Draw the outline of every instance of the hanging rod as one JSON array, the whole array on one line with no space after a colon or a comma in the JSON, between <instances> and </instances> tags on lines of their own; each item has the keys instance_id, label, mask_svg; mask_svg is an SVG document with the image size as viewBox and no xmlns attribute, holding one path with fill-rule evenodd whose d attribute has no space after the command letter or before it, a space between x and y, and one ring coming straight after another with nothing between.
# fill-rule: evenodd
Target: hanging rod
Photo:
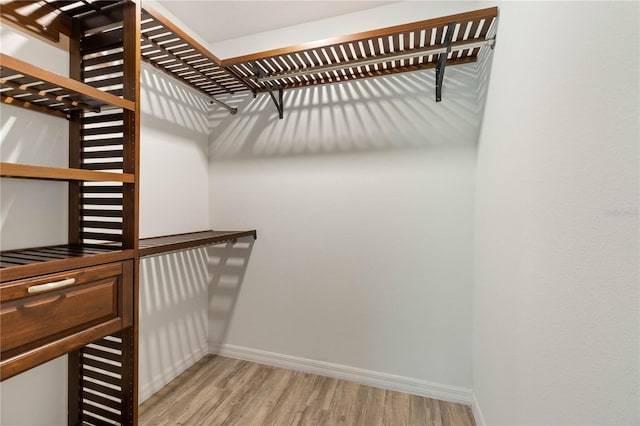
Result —
<instances>
[{"instance_id":1,"label":"hanging rod","mask_svg":"<svg viewBox=\"0 0 640 426\"><path fill-rule=\"evenodd\" d=\"M359 67L393 61L413 58L417 57L445 53L449 52L447 47L425 48L413 50L409 52L402 52L385 56L381 56L350 62L345 62L324 66L300 70L274 75L264 76L256 79L260 83L314 74L336 71L348 68ZM494 46L495 38L467 43L454 44L449 47L450 51L455 51L479 48L486 46Z\"/></svg>"},{"instance_id":2,"label":"hanging rod","mask_svg":"<svg viewBox=\"0 0 640 426\"><path fill-rule=\"evenodd\" d=\"M222 107L228 111L233 115L234 115L238 112L238 108L232 107L221 101L212 97L210 98L211 104L217 104Z\"/></svg>"}]
</instances>

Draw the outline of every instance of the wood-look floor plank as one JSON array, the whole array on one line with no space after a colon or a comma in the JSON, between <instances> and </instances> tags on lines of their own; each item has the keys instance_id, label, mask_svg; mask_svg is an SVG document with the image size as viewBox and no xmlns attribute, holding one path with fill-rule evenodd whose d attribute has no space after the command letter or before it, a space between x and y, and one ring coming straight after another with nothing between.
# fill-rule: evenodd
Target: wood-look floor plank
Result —
<instances>
[{"instance_id":1,"label":"wood-look floor plank","mask_svg":"<svg viewBox=\"0 0 640 426\"><path fill-rule=\"evenodd\" d=\"M412 424L409 414L410 414L410 406L409 408L410 395L408 394L397 392L385 392L385 398L383 418L383 426L410 425Z\"/></svg>"},{"instance_id":2,"label":"wood-look floor plank","mask_svg":"<svg viewBox=\"0 0 640 426\"><path fill-rule=\"evenodd\" d=\"M325 425L329 426L340 425L379 426L383 425L475 426L470 408L466 406L362 385L356 383L217 356L206 356L142 404L139 411L139 422L140 426L155 425L194 425L280 426L291 425L308 426Z\"/></svg>"}]
</instances>

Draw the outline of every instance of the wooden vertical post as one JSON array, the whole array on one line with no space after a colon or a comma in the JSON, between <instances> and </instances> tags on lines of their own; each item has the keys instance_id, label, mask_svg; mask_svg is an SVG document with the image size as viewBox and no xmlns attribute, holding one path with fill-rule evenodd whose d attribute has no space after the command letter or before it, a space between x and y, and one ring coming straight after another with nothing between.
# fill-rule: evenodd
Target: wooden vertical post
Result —
<instances>
[{"instance_id":1,"label":"wooden vertical post","mask_svg":"<svg viewBox=\"0 0 640 426\"><path fill-rule=\"evenodd\" d=\"M123 355L122 359L123 389L123 424L137 425L138 412L138 313L139 262L138 245L139 221L139 139L140 131L139 127L140 117L140 64L141 10L140 2L128 3L123 5L123 36L124 58L123 94L124 98L135 102L135 111L124 110L123 167L123 172L135 174L135 182L124 184L123 201L123 247L134 249L133 281L133 326L122 331L122 345Z\"/></svg>"},{"instance_id":2,"label":"wooden vertical post","mask_svg":"<svg viewBox=\"0 0 640 426\"><path fill-rule=\"evenodd\" d=\"M68 244L80 244L80 204L81 182L79 181L69 182L68 201ZM81 136L82 126L81 122L82 118L82 112L78 111L70 114L69 125L69 168L81 168L82 156L82 143ZM72 23L72 32L69 42L69 77L82 82L82 60L80 46L81 32L79 22L74 19Z\"/></svg>"},{"instance_id":3,"label":"wooden vertical post","mask_svg":"<svg viewBox=\"0 0 640 426\"><path fill-rule=\"evenodd\" d=\"M68 396L67 400L68 408L67 422L69 426L80 424L82 411L80 357L80 352L76 350L68 354ZM81 221L80 217L81 201L81 181L69 181L68 186L68 244L81 244ZM82 160L82 111L72 112L69 121L69 168L81 168ZM69 40L69 77L82 82L82 58L80 46L81 32L79 22L74 19L72 23L71 34Z\"/></svg>"}]
</instances>

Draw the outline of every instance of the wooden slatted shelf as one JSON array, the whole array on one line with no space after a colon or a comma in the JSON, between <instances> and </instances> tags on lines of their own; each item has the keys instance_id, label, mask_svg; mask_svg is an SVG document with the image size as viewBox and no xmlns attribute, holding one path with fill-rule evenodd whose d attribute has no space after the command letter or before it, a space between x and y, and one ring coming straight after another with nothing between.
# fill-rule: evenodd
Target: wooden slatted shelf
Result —
<instances>
[{"instance_id":1,"label":"wooden slatted shelf","mask_svg":"<svg viewBox=\"0 0 640 426\"><path fill-rule=\"evenodd\" d=\"M8 163L2 162L0 165L0 176L5 177L66 181L88 181L133 183L135 180L134 174L108 172L69 168L62 168Z\"/></svg>"},{"instance_id":2,"label":"wooden slatted shelf","mask_svg":"<svg viewBox=\"0 0 640 426\"><path fill-rule=\"evenodd\" d=\"M487 37L498 16L498 8L494 7L360 33L221 60L153 8L146 6L142 13L141 47L142 59L171 76L191 86L235 114L237 110L215 99L215 95L240 93L247 90L270 93L281 118L283 118L283 90L334 83L420 70L436 68L436 102L442 99L442 86L445 67L475 62L482 47L493 46L494 40ZM279 101L272 93L279 90Z\"/></svg>"},{"instance_id":3,"label":"wooden slatted shelf","mask_svg":"<svg viewBox=\"0 0 640 426\"><path fill-rule=\"evenodd\" d=\"M134 250L114 247L91 245L56 245L44 247L4 251L0 253L0 282L4 282L46 274L134 258Z\"/></svg>"},{"instance_id":4,"label":"wooden slatted shelf","mask_svg":"<svg viewBox=\"0 0 640 426\"><path fill-rule=\"evenodd\" d=\"M97 89L89 85L70 78L64 77L7 55L0 53L0 94L2 102L52 114L57 116L66 117L71 112L81 110L96 112L105 107L114 107L134 111L136 103Z\"/></svg>"},{"instance_id":5,"label":"wooden slatted shelf","mask_svg":"<svg viewBox=\"0 0 640 426\"><path fill-rule=\"evenodd\" d=\"M171 76L187 84L208 96L224 94L231 94L248 90L246 84L231 72L221 67L219 59L200 44L157 11L145 4L142 14L141 45L142 59Z\"/></svg>"},{"instance_id":6,"label":"wooden slatted shelf","mask_svg":"<svg viewBox=\"0 0 640 426\"><path fill-rule=\"evenodd\" d=\"M253 91L260 92L267 90L267 82L272 88L286 89L324 84L432 68L436 68L441 52L447 55L447 66L462 64L476 61L481 45L485 45L487 33L497 17L498 9L493 7L484 9L365 32L227 59L222 61L222 66L241 78ZM452 50L447 53L445 37L450 25L454 31L450 45Z\"/></svg>"},{"instance_id":7,"label":"wooden slatted shelf","mask_svg":"<svg viewBox=\"0 0 640 426\"><path fill-rule=\"evenodd\" d=\"M140 239L139 244L139 253L140 257L154 255L179 250L234 241L240 238L250 236L257 239L257 234L256 230L242 231L218 231L208 230L198 232L178 234L163 236Z\"/></svg>"}]
</instances>

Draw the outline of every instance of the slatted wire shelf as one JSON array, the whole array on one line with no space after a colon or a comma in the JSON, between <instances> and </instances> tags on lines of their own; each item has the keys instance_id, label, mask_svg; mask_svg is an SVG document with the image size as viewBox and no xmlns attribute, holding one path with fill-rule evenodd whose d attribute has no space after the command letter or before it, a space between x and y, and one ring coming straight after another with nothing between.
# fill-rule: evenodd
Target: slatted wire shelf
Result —
<instances>
[{"instance_id":1,"label":"slatted wire shelf","mask_svg":"<svg viewBox=\"0 0 640 426\"><path fill-rule=\"evenodd\" d=\"M476 61L480 48L494 45L494 39L486 39L490 29L496 22L498 10L494 7L485 9L407 24L279 49L224 60L222 64L245 82L255 92L269 91L282 119L282 90L332 83L426 69L436 68L436 101L440 101L445 66L459 65ZM278 101L273 94L274 90L280 91Z\"/></svg>"},{"instance_id":2,"label":"slatted wire shelf","mask_svg":"<svg viewBox=\"0 0 640 426\"><path fill-rule=\"evenodd\" d=\"M142 38L141 45L142 59L175 78L191 86L208 96L212 97L218 95L235 93L248 90L248 86L231 72L220 66L221 61L204 47L152 8L144 7L142 17L141 34Z\"/></svg>"}]
</instances>

